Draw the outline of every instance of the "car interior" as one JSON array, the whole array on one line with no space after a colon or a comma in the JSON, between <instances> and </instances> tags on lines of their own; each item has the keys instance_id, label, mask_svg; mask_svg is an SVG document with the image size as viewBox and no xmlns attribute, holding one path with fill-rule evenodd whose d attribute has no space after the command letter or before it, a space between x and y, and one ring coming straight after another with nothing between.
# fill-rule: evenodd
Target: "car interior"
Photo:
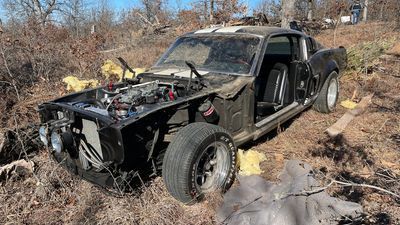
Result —
<instances>
[{"instance_id":1,"label":"car interior","mask_svg":"<svg viewBox=\"0 0 400 225\"><path fill-rule=\"evenodd\" d=\"M257 122L277 112L294 101L295 97L294 89L296 72L295 73L296 67L292 65L292 62L300 60L300 51L299 38L295 36L279 36L271 37L268 42L261 67L255 83L256 107L255 114L256 122Z\"/></svg>"}]
</instances>

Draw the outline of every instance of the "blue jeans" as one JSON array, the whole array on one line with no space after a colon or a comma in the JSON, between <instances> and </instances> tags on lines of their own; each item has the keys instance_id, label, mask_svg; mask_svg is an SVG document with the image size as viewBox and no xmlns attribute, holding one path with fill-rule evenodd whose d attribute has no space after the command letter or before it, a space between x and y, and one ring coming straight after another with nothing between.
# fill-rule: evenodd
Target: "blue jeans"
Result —
<instances>
[{"instance_id":1,"label":"blue jeans","mask_svg":"<svg viewBox=\"0 0 400 225\"><path fill-rule=\"evenodd\" d=\"M357 24L359 22L360 10L353 10L352 13L352 24Z\"/></svg>"}]
</instances>

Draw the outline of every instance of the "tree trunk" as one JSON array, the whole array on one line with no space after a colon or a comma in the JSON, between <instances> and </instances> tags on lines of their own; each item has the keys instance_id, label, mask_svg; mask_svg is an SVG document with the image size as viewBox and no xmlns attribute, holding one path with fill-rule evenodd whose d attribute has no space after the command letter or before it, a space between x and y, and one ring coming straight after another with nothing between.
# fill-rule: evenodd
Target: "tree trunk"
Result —
<instances>
[{"instance_id":1,"label":"tree trunk","mask_svg":"<svg viewBox=\"0 0 400 225\"><path fill-rule=\"evenodd\" d=\"M281 27L284 28L290 28L290 21L291 23L294 19L295 11L295 0L282 0L282 4L281 23Z\"/></svg>"},{"instance_id":2,"label":"tree trunk","mask_svg":"<svg viewBox=\"0 0 400 225\"><path fill-rule=\"evenodd\" d=\"M308 9L307 18L309 21L313 20L313 16L314 4L314 0L308 0Z\"/></svg>"},{"instance_id":3,"label":"tree trunk","mask_svg":"<svg viewBox=\"0 0 400 225\"><path fill-rule=\"evenodd\" d=\"M208 20L209 15L208 12L208 1L206 0L204 2L204 10L203 14L204 16L204 20Z\"/></svg>"},{"instance_id":4,"label":"tree trunk","mask_svg":"<svg viewBox=\"0 0 400 225\"><path fill-rule=\"evenodd\" d=\"M214 9L214 0L210 0L210 13L209 18L211 22L213 21Z\"/></svg>"},{"instance_id":5,"label":"tree trunk","mask_svg":"<svg viewBox=\"0 0 400 225\"><path fill-rule=\"evenodd\" d=\"M368 11L368 4L369 0L365 0L364 6L363 17L363 21L366 22L367 21Z\"/></svg>"},{"instance_id":6,"label":"tree trunk","mask_svg":"<svg viewBox=\"0 0 400 225\"><path fill-rule=\"evenodd\" d=\"M400 29L400 12L399 14L398 12L396 17L398 18L396 18L397 22L397 28ZM397 4L397 8L396 6L397 10L395 11L399 12L400 10L400 4Z\"/></svg>"}]
</instances>

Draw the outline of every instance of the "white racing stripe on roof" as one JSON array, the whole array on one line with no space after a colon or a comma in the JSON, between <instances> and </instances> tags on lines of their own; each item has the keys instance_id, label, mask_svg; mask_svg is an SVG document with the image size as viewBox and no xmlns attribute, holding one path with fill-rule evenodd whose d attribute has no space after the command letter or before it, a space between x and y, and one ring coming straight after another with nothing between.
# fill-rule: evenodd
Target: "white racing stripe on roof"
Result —
<instances>
[{"instance_id":1,"label":"white racing stripe on roof","mask_svg":"<svg viewBox=\"0 0 400 225\"><path fill-rule=\"evenodd\" d=\"M214 33L212 32L219 33L234 33L241 29L248 27L252 27L250 26L232 26L228 27L213 27L200 30L194 32L195 34L200 33Z\"/></svg>"},{"instance_id":2,"label":"white racing stripe on roof","mask_svg":"<svg viewBox=\"0 0 400 225\"><path fill-rule=\"evenodd\" d=\"M213 32L221 27L211 27L213 28L208 28L196 31L195 33L194 31L195 34L200 33L209 33Z\"/></svg>"},{"instance_id":3,"label":"white racing stripe on roof","mask_svg":"<svg viewBox=\"0 0 400 225\"><path fill-rule=\"evenodd\" d=\"M241 26L232 26L230 27L224 27L217 30L214 32L223 33L221 32L226 33L234 33L243 28L245 27Z\"/></svg>"}]
</instances>

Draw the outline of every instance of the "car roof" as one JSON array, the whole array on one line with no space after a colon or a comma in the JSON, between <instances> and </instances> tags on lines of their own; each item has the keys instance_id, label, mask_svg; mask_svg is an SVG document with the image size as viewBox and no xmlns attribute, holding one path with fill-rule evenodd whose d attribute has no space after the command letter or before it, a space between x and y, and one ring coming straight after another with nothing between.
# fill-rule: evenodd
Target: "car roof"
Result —
<instances>
[{"instance_id":1,"label":"car roof","mask_svg":"<svg viewBox=\"0 0 400 225\"><path fill-rule=\"evenodd\" d=\"M230 26L228 27L213 27L199 30L189 33L190 34L207 34L216 33L220 34L227 33L236 33L241 34L239 33L258 35L266 37L275 34L295 34L305 36L305 34L295 30L276 27L260 26Z\"/></svg>"}]
</instances>

